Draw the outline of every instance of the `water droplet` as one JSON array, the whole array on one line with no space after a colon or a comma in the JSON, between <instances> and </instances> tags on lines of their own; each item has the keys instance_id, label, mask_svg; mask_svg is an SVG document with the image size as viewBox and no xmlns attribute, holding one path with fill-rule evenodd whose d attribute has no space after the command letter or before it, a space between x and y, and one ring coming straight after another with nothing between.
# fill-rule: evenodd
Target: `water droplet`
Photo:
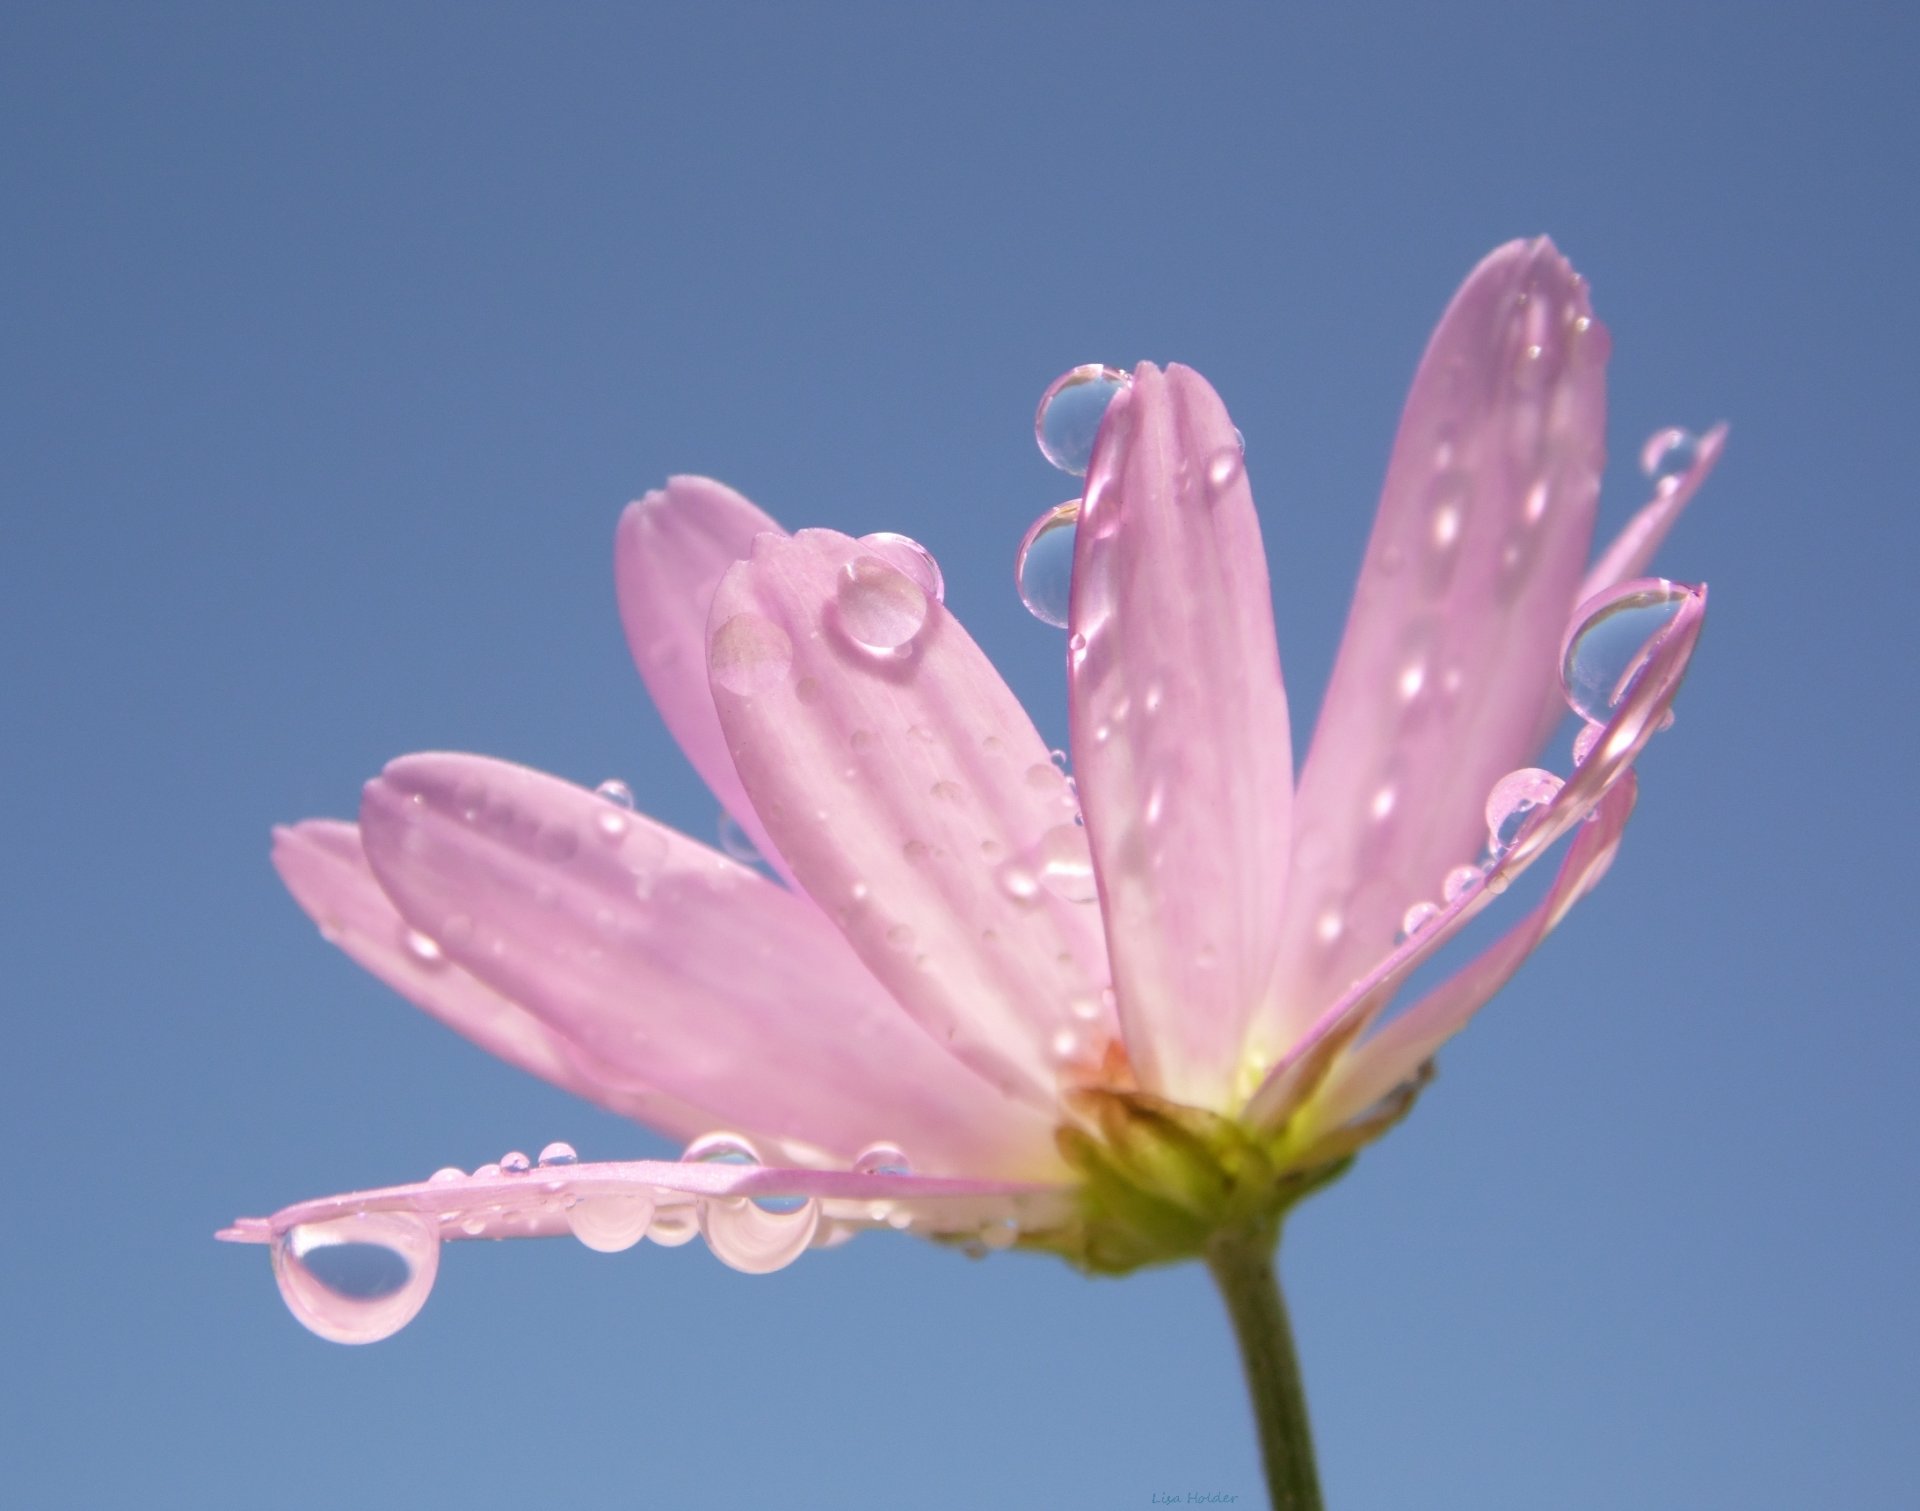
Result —
<instances>
[{"instance_id":1,"label":"water droplet","mask_svg":"<svg viewBox=\"0 0 1920 1511\"><path fill-rule=\"evenodd\" d=\"M1441 911L1438 905L1430 901L1422 900L1411 905L1403 914L1398 942L1405 943L1431 924Z\"/></svg>"},{"instance_id":2,"label":"water droplet","mask_svg":"<svg viewBox=\"0 0 1920 1511\"><path fill-rule=\"evenodd\" d=\"M1572 759L1576 766L1584 764L1604 732L1604 725L1590 723L1584 723L1574 737L1572 748Z\"/></svg>"},{"instance_id":3,"label":"water droplet","mask_svg":"<svg viewBox=\"0 0 1920 1511\"><path fill-rule=\"evenodd\" d=\"M1644 669L1689 598L1689 589L1660 579L1636 579L1611 591L1602 599L1583 605L1567 638L1561 659L1561 687L1572 710L1590 723L1604 724Z\"/></svg>"},{"instance_id":4,"label":"water droplet","mask_svg":"<svg viewBox=\"0 0 1920 1511\"><path fill-rule=\"evenodd\" d=\"M635 806L635 798L630 788L624 781L617 779L608 779L598 784L594 790L597 795L617 807L631 811Z\"/></svg>"},{"instance_id":5,"label":"water droplet","mask_svg":"<svg viewBox=\"0 0 1920 1511\"><path fill-rule=\"evenodd\" d=\"M1035 419L1035 433L1040 451L1053 466L1078 477L1087 471L1102 420L1114 397L1131 382L1126 371L1097 364L1085 364L1069 370L1048 386L1039 403Z\"/></svg>"},{"instance_id":6,"label":"water droplet","mask_svg":"<svg viewBox=\"0 0 1920 1511\"><path fill-rule=\"evenodd\" d=\"M467 1178L466 1172L458 1167L442 1167L434 1172L429 1178L429 1183L436 1183L443 1184L456 1181L463 1181Z\"/></svg>"},{"instance_id":7,"label":"water droplet","mask_svg":"<svg viewBox=\"0 0 1920 1511\"><path fill-rule=\"evenodd\" d=\"M997 869L996 876L1003 891L1016 902L1029 903L1036 899L1039 889L1039 882L1035 874L1022 863L1010 861Z\"/></svg>"},{"instance_id":8,"label":"water droplet","mask_svg":"<svg viewBox=\"0 0 1920 1511\"><path fill-rule=\"evenodd\" d=\"M1206 465L1206 475L1209 486L1213 491L1224 491L1239 479L1244 469L1244 444L1237 447L1223 447L1212 455Z\"/></svg>"},{"instance_id":9,"label":"water droplet","mask_svg":"<svg viewBox=\"0 0 1920 1511\"><path fill-rule=\"evenodd\" d=\"M539 1152L538 1163L540 1167L567 1166L577 1162L577 1154L573 1146L563 1141L553 1141L545 1145Z\"/></svg>"},{"instance_id":10,"label":"water droplet","mask_svg":"<svg viewBox=\"0 0 1920 1511\"><path fill-rule=\"evenodd\" d=\"M499 1162L499 1170L506 1175L518 1175L527 1173L531 1167L531 1161L525 1153L520 1151L512 1151L502 1156Z\"/></svg>"},{"instance_id":11,"label":"water droplet","mask_svg":"<svg viewBox=\"0 0 1920 1511\"><path fill-rule=\"evenodd\" d=\"M429 969L437 969L445 964L445 957L438 943L427 935L409 927L403 928L402 939L404 949L418 964Z\"/></svg>"},{"instance_id":12,"label":"water droplet","mask_svg":"<svg viewBox=\"0 0 1920 1511\"><path fill-rule=\"evenodd\" d=\"M717 831L719 847L729 857L745 865L756 866L763 864L763 858L752 840L736 819L723 809L718 817Z\"/></svg>"},{"instance_id":13,"label":"water droplet","mask_svg":"<svg viewBox=\"0 0 1920 1511\"><path fill-rule=\"evenodd\" d=\"M710 681L727 691L744 697L766 692L784 682L792 670L792 643L786 632L767 618L749 612L730 617L713 632L709 648Z\"/></svg>"},{"instance_id":14,"label":"water droplet","mask_svg":"<svg viewBox=\"0 0 1920 1511\"><path fill-rule=\"evenodd\" d=\"M1662 492L1669 492L1678 487L1682 478L1695 464L1699 451L1699 439L1688 430L1678 427L1667 427L1653 433L1643 445L1640 458L1642 470Z\"/></svg>"},{"instance_id":15,"label":"water droplet","mask_svg":"<svg viewBox=\"0 0 1920 1511\"><path fill-rule=\"evenodd\" d=\"M927 597L937 602L944 600L944 577L936 560L928 549L908 536L892 532L878 532L860 537L859 544L913 581Z\"/></svg>"},{"instance_id":16,"label":"water droplet","mask_svg":"<svg viewBox=\"0 0 1920 1511\"><path fill-rule=\"evenodd\" d=\"M1033 858L1041 882L1053 894L1068 902L1087 903L1097 900L1098 893L1089 844L1084 830L1072 824L1062 824L1048 830L1036 845Z\"/></svg>"},{"instance_id":17,"label":"water droplet","mask_svg":"<svg viewBox=\"0 0 1920 1511\"><path fill-rule=\"evenodd\" d=\"M351 1344L374 1342L393 1335L417 1314L431 1290L437 1271L440 1245L437 1228L430 1219L412 1212L368 1212L294 1226L275 1240L270 1256L279 1291L294 1316L313 1332L332 1341Z\"/></svg>"},{"instance_id":18,"label":"water droplet","mask_svg":"<svg viewBox=\"0 0 1920 1511\"><path fill-rule=\"evenodd\" d=\"M646 1236L655 1218L655 1202L645 1193L603 1195L583 1198L566 1208L565 1215L570 1230L585 1246L598 1252L613 1253L631 1248Z\"/></svg>"},{"instance_id":19,"label":"water droplet","mask_svg":"<svg viewBox=\"0 0 1920 1511\"><path fill-rule=\"evenodd\" d=\"M1552 773L1538 768L1524 768L1508 774L1496 783L1488 798L1485 811L1489 834L1489 847L1496 855L1511 846L1534 813L1553 799L1563 784L1561 779Z\"/></svg>"},{"instance_id":20,"label":"water droplet","mask_svg":"<svg viewBox=\"0 0 1920 1511\"><path fill-rule=\"evenodd\" d=\"M913 1174L907 1156L896 1145L880 1142L868 1146L857 1155L852 1167L855 1172L862 1174L904 1176Z\"/></svg>"},{"instance_id":21,"label":"water droplet","mask_svg":"<svg viewBox=\"0 0 1920 1511\"><path fill-rule=\"evenodd\" d=\"M891 653L908 644L925 625L929 611L928 595L907 574L873 555L860 555L845 563L838 577L836 597L840 627L857 646L876 653Z\"/></svg>"},{"instance_id":22,"label":"water droplet","mask_svg":"<svg viewBox=\"0 0 1920 1511\"><path fill-rule=\"evenodd\" d=\"M1074 547L1079 510L1079 501L1071 501L1052 509L1035 521L1021 542L1016 559L1016 586L1022 601L1033 616L1056 629L1068 626Z\"/></svg>"},{"instance_id":23,"label":"water droplet","mask_svg":"<svg viewBox=\"0 0 1920 1511\"><path fill-rule=\"evenodd\" d=\"M688 1146L682 1156L683 1161L756 1167L763 1164L755 1147L742 1137L727 1133L715 1133L702 1136ZM774 1196L755 1196L751 1202L766 1212L781 1214L797 1211L807 1197Z\"/></svg>"},{"instance_id":24,"label":"water droplet","mask_svg":"<svg viewBox=\"0 0 1920 1511\"><path fill-rule=\"evenodd\" d=\"M658 1207L647 1233L648 1239L661 1247L676 1247L686 1244L699 1234L698 1214L693 1204Z\"/></svg>"},{"instance_id":25,"label":"water droplet","mask_svg":"<svg viewBox=\"0 0 1920 1511\"><path fill-rule=\"evenodd\" d=\"M1450 904L1463 896L1484 874L1478 866L1465 864L1453 868L1447 872L1443 881L1442 894L1445 901Z\"/></svg>"}]
</instances>

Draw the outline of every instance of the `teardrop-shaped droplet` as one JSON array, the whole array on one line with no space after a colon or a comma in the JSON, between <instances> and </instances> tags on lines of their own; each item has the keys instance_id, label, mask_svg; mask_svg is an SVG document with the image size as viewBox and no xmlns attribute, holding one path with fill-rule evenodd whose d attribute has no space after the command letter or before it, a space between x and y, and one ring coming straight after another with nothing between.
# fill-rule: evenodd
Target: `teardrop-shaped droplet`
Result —
<instances>
[{"instance_id":1,"label":"teardrop-shaped droplet","mask_svg":"<svg viewBox=\"0 0 1920 1511\"><path fill-rule=\"evenodd\" d=\"M1639 677L1691 595L1689 588L1660 579L1635 579L1585 603L1578 609L1564 646L1561 664L1561 687L1572 710L1590 723L1605 724Z\"/></svg>"},{"instance_id":2,"label":"teardrop-shaped droplet","mask_svg":"<svg viewBox=\"0 0 1920 1511\"><path fill-rule=\"evenodd\" d=\"M437 1228L429 1218L410 1212L369 1212L295 1226L275 1239L271 1253L276 1282L292 1314L315 1334L336 1342L354 1344L374 1342L393 1335L418 1313L431 1290L437 1271L440 1244Z\"/></svg>"},{"instance_id":3,"label":"teardrop-shaped droplet","mask_svg":"<svg viewBox=\"0 0 1920 1511\"><path fill-rule=\"evenodd\" d=\"M635 798L628 784L618 779L608 779L598 784L595 789L595 794L621 809L632 810L635 805Z\"/></svg>"},{"instance_id":4,"label":"teardrop-shaped droplet","mask_svg":"<svg viewBox=\"0 0 1920 1511\"><path fill-rule=\"evenodd\" d=\"M1075 537L1080 505L1077 500L1064 503L1038 518L1023 537L1016 559L1016 587L1028 611L1047 625L1062 629L1068 625Z\"/></svg>"},{"instance_id":5,"label":"teardrop-shaped droplet","mask_svg":"<svg viewBox=\"0 0 1920 1511\"><path fill-rule=\"evenodd\" d=\"M1466 893L1484 874L1477 865L1460 865L1449 870L1443 881L1442 896L1447 903L1451 903Z\"/></svg>"},{"instance_id":6,"label":"teardrop-shaped droplet","mask_svg":"<svg viewBox=\"0 0 1920 1511\"><path fill-rule=\"evenodd\" d=\"M1036 412L1035 433L1041 452L1052 465L1075 476L1086 474L1101 423L1114 397L1131 382L1125 370L1089 363L1065 372L1045 390Z\"/></svg>"},{"instance_id":7,"label":"teardrop-shaped droplet","mask_svg":"<svg viewBox=\"0 0 1920 1511\"><path fill-rule=\"evenodd\" d=\"M936 559L926 547L908 536L893 532L876 532L859 538L859 545L911 579L929 599L939 602L944 600L944 578Z\"/></svg>"},{"instance_id":8,"label":"teardrop-shaped droplet","mask_svg":"<svg viewBox=\"0 0 1920 1511\"><path fill-rule=\"evenodd\" d=\"M1537 768L1522 768L1500 779L1490 792L1485 811L1489 834L1489 847L1496 854L1503 852L1513 844L1528 821L1536 811L1552 801L1563 785L1562 779L1550 772Z\"/></svg>"},{"instance_id":9,"label":"teardrop-shaped droplet","mask_svg":"<svg viewBox=\"0 0 1920 1511\"><path fill-rule=\"evenodd\" d=\"M905 1176L913 1173L908 1159L902 1150L893 1144L881 1142L873 1144L862 1150L854 1161L853 1170L860 1174Z\"/></svg>"},{"instance_id":10,"label":"teardrop-shaped droplet","mask_svg":"<svg viewBox=\"0 0 1920 1511\"><path fill-rule=\"evenodd\" d=\"M731 814L723 810L718 817L718 841L720 849L731 858L745 865L756 866L763 863L763 858L744 829Z\"/></svg>"},{"instance_id":11,"label":"teardrop-shaped droplet","mask_svg":"<svg viewBox=\"0 0 1920 1511\"><path fill-rule=\"evenodd\" d=\"M598 1252L613 1253L631 1248L646 1236L655 1216L655 1203L645 1193L622 1193L581 1198L566 1209L566 1220L571 1231L585 1246Z\"/></svg>"},{"instance_id":12,"label":"teardrop-shaped droplet","mask_svg":"<svg viewBox=\"0 0 1920 1511\"><path fill-rule=\"evenodd\" d=\"M1680 427L1667 427L1653 433L1643 445L1640 459L1643 472L1663 491L1671 491L1694 465L1699 455L1700 441L1692 432Z\"/></svg>"},{"instance_id":13,"label":"teardrop-shaped droplet","mask_svg":"<svg viewBox=\"0 0 1920 1511\"><path fill-rule=\"evenodd\" d=\"M1431 924L1441 911L1440 907L1431 901L1421 900L1408 907L1402 918L1400 930L1400 942L1404 942L1414 937Z\"/></svg>"},{"instance_id":14,"label":"teardrop-shaped droplet","mask_svg":"<svg viewBox=\"0 0 1920 1511\"><path fill-rule=\"evenodd\" d=\"M913 579L877 556L862 554L844 564L835 589L839 625L849 639L864 650L889 654L910 643L925 625L929 614L929 597Z\"/></svg>"},{"instance_id":15,"label":"teardrop-shaped droplet","mask_svg":"<svg viewBox=\"0 0 1920 1511\"><path fill-rule=\"evenodd\" d=\"M572 1145L563 1141L553 1141L545 1145L539 1152L538 1163L541 1167L565 1166L577 1163L577 1153Z\"/></svg>"}]
</instances>

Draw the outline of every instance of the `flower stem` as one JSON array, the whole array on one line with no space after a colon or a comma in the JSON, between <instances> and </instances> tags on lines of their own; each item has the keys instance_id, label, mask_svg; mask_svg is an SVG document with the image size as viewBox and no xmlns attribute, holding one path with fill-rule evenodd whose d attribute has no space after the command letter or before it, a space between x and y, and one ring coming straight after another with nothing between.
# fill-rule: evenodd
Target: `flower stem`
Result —
<instances>
[{"instance_id":1,"label":"flower stem","mask_svg":"<svg viewBox=\"0 0 1920 1511\"><path fill-rule=\"evenodd\" d=\"M1262 1224L1250 1228L1222 1230L1209 1243L1206 1260L1225 1304L1238 1343L1257 1425L1270 1500L1274 1511L1323 1511L1302 1379L1276 1267L1277 1228Z\"/></svg>"}]
</instances>

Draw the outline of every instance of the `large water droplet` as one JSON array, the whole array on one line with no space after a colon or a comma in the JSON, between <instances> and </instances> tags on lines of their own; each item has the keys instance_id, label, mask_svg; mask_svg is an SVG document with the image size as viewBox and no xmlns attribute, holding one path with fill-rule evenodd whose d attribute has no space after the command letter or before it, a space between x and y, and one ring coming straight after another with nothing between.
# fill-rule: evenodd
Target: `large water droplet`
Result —
<instances>
[{"instance_id":1,"label":"large water droplet","mask_svg":"<svg viewBox=\"0 0 1920 1511\"><path fill-rule=\"evenodd\" d=\"M911 579L927 597L936 601L944 601L944 578L936 559L926 547L906 535L890 532L877 532L859 538L860 545Z\"/></svg>"},{"instance_id":2,"label":"large water droplet","mask_svg":"<svg viewBox=\"0 0 1920 1511\"><path fill-rule=\"evenodd\" d=\"M1699 440L1693 433L1681 427L1667 427L1653 433L1643 445L1640 458L1642 470L1663 493L1676 489L1686 473L1694 466L1699 454Z\"/></svg>"},{"instance_id":3,"label":"large water droplet","mask_svg":"<svg viewBox=\"0 0 1920 1511\"><path fill-rule=\"evenodd\" d=\"M1053 627L1066 628L1069 616L1074 546L1079 510L1079 501L1069 501L1049 511L1033 523L1022 540L1016 558L1016 585L1023 603L1036 618Z\"/></svg>"},{"instance_id":4,"label":"large water droplet","mask_svg":"<svg viewBox=\"0 0 1920 1511\"><path fill-rule=\"evenodd\" d=\"M1098 894L1088 839L1083 829L1070 823L1048 829L1035 847L1034 862L1040 880L1050 892L1066 901L1080 903L1096 902Z\"/></svg>"},{"instance_id":5,"label":"large water droplet","mask_svg":"<svg viewBox=\"0 0 1920 1511\"><path fill-rule=\"evenodd\" d=\"M1447 872L1443 881L1442 894L1445 901L1450 904L1462 896L1485 875L1478 866L1468 864L1454 867Z\"/></svg>"},{"instance_id":6,"label":"large water droplet","mask_svg":"<svg viewBox=\"0 0 1920 1511\"><path fill-rule=\"evenodd\" d=\"M699 1204L699 1227L715 1255L730 1266L748 1273L765 1273L787 1265L811 1244L820 1219L819 1203L806 1196L759 1196L749 1199L734 1197L704 1197ZM696 1140L684 1151L683 1160L752 1167L762 1164L753 1145L736 1135L716 1132Z\"/></svg>"},{"instance_id":7,"label":"large water droplet","mask_svg":"<svg viewBox=\"0 0 1920 1511\"><path fill-rule=\"evenodd\" d=\"M767 618L753 613L740 613L729 618L714 631L709 646L710 677L712 681L724 690L746 697L765 692L783 683L791 672L792 644L786 632Z\"/></svg>"},{"instance_id":8,"label":"large water droplet","mask_svg":"<svg viewBox=\"0 0 1920 1511\"><path fill-rule=\"evenodd\" d=\"M860 555L845 563L838 577L836 598L840 627L855 644L872 652L891 653L908 644L923 629L929 613L928 595L906 574L874 555Z\"/></svg>"},{"instance_id":9,"label":"large water droplet","mask_svg":"<svg viewBox=\"0 0 1920 1511\"><path fill-rule=\"evenodd\" d=\"M532 1163L523 1151L511 1151L502 1157L498 1163L499 1170L506 1175L524 1175L532 1168Z\"/></svg>"},{"instance_id":10,"label":"large water droplet","mask_svg":"<svg viewBox=\"0 0 1920 1511\"><path fill-rule=\"evenodd\" d=\"M1537 768L1522 768L1500 779L1489 794L1485 811L1489 834L1489 847L1496 855L1511 846L1534 813L1553 799L1563 785L1562 779L1550 772Z\"/></svg>"},{"instance_id":11,"label":"large water droplet","mask_svg":"<svg viewBox=\"0 0 1920 1511\"><path fill-rule=\"evenodd\" d=\"M1561 663L1562 689L1572 710L1591 723L1604 724L1643 671L1690 596L1688 589L1661 579L1635 579L1582 606L1566 640Z\"/></svg>"},{"instance_id":12,"label":"large water droplet","mask_svg":"<svg viewBox=\"0 0 1920 1511\"><path fill-rule=\"evenodd\" d=\"M864 1174L906 1176L912 1173L909 1161L904 1152L893 1144L883 1142L870 1145L857 1155L852 1168L857 1173Z\"/></svg>"},{"instance_id":13,"label":"large water droplet","mask_svg":"<svg viewBox=\"0 0 1920 1511\"><path fill-rule=\"evenodd\" d=\"M582 1198L565 1209L566 1220L575 1237L590 1249L606 1253L621 1252L634 1246L646 1236L655 1215L655 1203L644 1193L622 1193Z\"/></svg>"},{"instance_id":14,"label":"large water droplet","mask_svg":"<svg viewBox=\"0 0 1920 1511\"><path fill-rule=\"evenodd\" d=\"M725 1133L715 1133L702 1136L689 1145L682 1156L683 1161L757 1167L763 1163L752 1143L736 1135ZM777 1195L751 1197L753 1204L770 1213L785 1214L797 1211L808 1198Z\"/></svg>"},{"instance_id":15,"label":"large water droplet","mask_svg":"<svg viewBox=\"0 0 1920 1511\"><path fill-rule=\"evenodd\" d=\"M577 1163L577 1153L572 1145L563 1141L554 1141L545 1145L539 1152L538 1163L541 1167L565 1166Z\"/></svg>"},{"instance_id":16,"label":"large water droplet","mask_svg":"<svg viewBox=\"0 0 1920 1511\"><path fill-rule=\"evenodd\" d=\"M1077 476L1087 473L1100 425L1113 398L1131 382L1126 371L1093 363L1073 368L1050 384L1040 400L1035 419L1035 434L1040 449L1049 462L1064 471Z\"/></svg>"},{"instance_id":17,"label":"large water droplet","mask_svg":"<svg viewBox=\"0 0 1920 1511\"><path fill-rule=\"evenodd\" d=\"M334 1342L356 1344L373 1342L393 1335L418 1313L431 1290L437 1271L440 1244L437 1229L429 1218L410 1212L374 1212L297 1225L278 1237L271 1248L272 1265L281 1294L295 1317L313 1332Z\"/></svg>"}]
</instances>

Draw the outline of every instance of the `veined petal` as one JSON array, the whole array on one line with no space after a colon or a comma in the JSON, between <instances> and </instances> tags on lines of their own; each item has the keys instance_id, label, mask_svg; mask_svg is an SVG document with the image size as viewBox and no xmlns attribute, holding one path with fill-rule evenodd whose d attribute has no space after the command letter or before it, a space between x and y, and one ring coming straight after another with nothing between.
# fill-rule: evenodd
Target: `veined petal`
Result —
<instances>
[{"instance_id":1,"label":"veined petal","mask_svg":"<svg viewBox=\"0 0 1920 1511\"><path fill-rule=\"evenodd\" d=\"M1656 731L1677 694L1703 628L1707 594L1703 587L1693 589L1647 657L1644 667L1579 767L1474 885L1463 890L1420 929L1358 976L1278 1060L1250 1101L1245 1115L1251 1124L1272 1126L1285 1118L1314 1087L1312 1081L1332 1064L1330 1052L1357 1037L1387 1004L1404 978L1455 934L1558 839L1587 819L1607 793L1628 775L1634 761Z\"/></svg>"},{"instance_id":2,"label":"veined petal","mask_svg":"<svg viewBox=\"0 0 1920 1511\"><path fill-rule=\"evenodd\" d=\"M474 755L419 755L395 761L364 792L362 837L375 874L402 914L463 968L585 1050L599 1065L718 1114L729 1125L802 1142L843 1161L876 1140L897 1144L927 1173L1048 1175L1060 1167L1047 1119L1008 1101L922 1034L895 1006L811 903L704 846L554 777Z\"/></svg>"},{"instance_id":3,"label":"veined petal","mask_svg":"<svg viewBox=\"0 0 1920 1511\"><path fill-rule=\"evenodd\" d=\"M735 491L706 477L678 476L624 510L615 535L615 580L620 616L634 661L666 725L703 779L772 867L789 874L740 784L715 713L706 670L706 626L713 595L728 568L749 555L754 538L761 533L786 534L777 522Z\"/></svg>"},{"instance_id":4,"label":"veined petal","mask_svg":"<svg viewBox=\"0 0 1920 1511\"><path fill-rule=\"evenodd\" d=\"M1069 666L1073 763L1097 870L1121 1023L1141 1086L1193 1106L1224 1107L1229 1101L1251 1014L1270 992L1286 886L1292 783L1290 733L1262 541L1236 431L1216 393L1189 368L1141 365L1108 411L1076 535Z\"/></svg>"},{"instance_id":5,"label":"veined petal","mask_svg":"<svg viewBox=\"0 0 1920 1511\"><path fill-rule=\"evenodd\" d=\"M1280 979L1287 994L1254 1046L1268 1053L1283 1046L1389 946L1405 908L1437 891L1448 868L1472 860L1480 847L1482 802L1493 781L1531 757L1542 703L1554 684L1559 639L1586 562L1603 454L1605 331L1591 316L1585 284L1545 239L1502 247L1476 268L1443 317L1420 366L1404 413L1347 630L1299 786L1291 879Z\"/></svg>"},{"instance_id":6,"label":"veined petal","mask_svg":"<svg viewBox=\"0 0 1920 1511\"><path fill-rule=\"evenodd\" d=\"M1571 908L1597 884L1612 862L1635 801L1637 783L1630 772L1601 799L1592 821L1579 827L1547 896L1518 924L1465 967L1337 1061L1315 1098L1311 1116L1315 1125L1332 1131L1366 1111L1414 1077L1442 1044L1459 1032L1473 1015L1504 986Z\"/></svg>"},{"instance_id":7,"label":"veined petal","mask_svg":"<svg viewBox=\"0 0 1920 1511\"><path fill-rule=\"evenodd\" d=\"M1107 970L1086 845L1070 790L1014 695L954 618L897 572L841 534L809 529L785 541L762 536L751 560L730 572L713 602L709 654L716 703L741 780L803 887L838 923L867 967L929 1034L1006 1092L1053 1113L1061 1075L1098 1067L1117 1030L1101 997Z\"/></svg>"},{"instance_id":8,"label":"veined petal","mask_svg":"<svg viewBox=\"0 0 1920 1511\"><path fill-rule=\"evenodd\" d=\"M554 1030L450 961L432 938L414 929L393 905L368 865L356 825L337 821L311 820L274 831L273 863L296 901L344 953L400 994L488 1052L569 1092L675 1137L688 1138L723 1121L714 1110L693 1107L644 1086L630 1075L612 1075Z\"/></svg>"}]
</instances>

